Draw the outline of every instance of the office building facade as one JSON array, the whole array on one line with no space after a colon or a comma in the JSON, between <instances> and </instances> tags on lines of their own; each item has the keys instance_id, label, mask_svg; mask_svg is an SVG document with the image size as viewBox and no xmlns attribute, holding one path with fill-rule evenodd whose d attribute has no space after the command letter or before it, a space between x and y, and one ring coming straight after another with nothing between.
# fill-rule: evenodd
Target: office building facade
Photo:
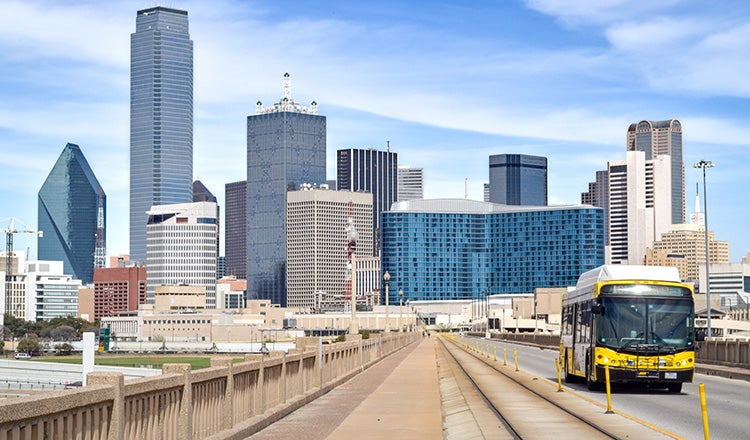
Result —
<instances>
[{"instance_id":1,"label":"office building facade","mask_svg":"<svg viewBox=\"0 0 750 440\"><path fill-rule=\"evenodd\" d=\"M519 154L501 154L489 156L489 181L490 187L489 192L490 202L499 204L525 206L546 206L548 198L547 159L544 157Z\"/></svg>"},{"instance_id":2,"label":"office building facade","mask_svg":"<svg viewBox=\"0 0 750 440\"><path fill-rule=\"evenodd\" d=\"M68 143L61 154L38 193L38 229L44 233L38 239L38 257L43 260L62 261L64 265L63 272L87 284L93 280L98 234L105 235L105 226L98 230L98 218L101 209L102 222L106 222L106 197L97 179L78 145Z\"/></svg>"},{"instance_id":3,"label":"office building facade","mask_svg":"<svg viewBox=\"0 0 750 440\"><path fill-rule=\"evenodd\" d=\"M247 220L248 216L247 207L247 180L225 184L225 225L224 232L225 238L224 242L225 246L225 275L235 276L239 279L246 279L247 273Z\"/></svg>"},{"instance_id":4,"label":"office building facade","mask_svg":"<svg viewBox=\"0 0 750 440\"><path fill-rule=\"evenodd\" d=\"M420 199L424 198L424 172L423 168L419 168L404 166L399 166L397 171L398 175L397 184L397 191L398 197L397 201L403 201L415 199Z\"/></svg>"},{"instance_id":5,"label":"office building facade","mask_svg":"<svg viewBox=\"0 0 750 440\"><path fill-rule=\"evenodd\" d=\"M191 202L193 198L192 184L193 180L193 43L189 35L187 11L163 7L156 7L137 11L136 32L131 35L131 76L130 163L130 258L136 261L146 261L146 232L147 212L152 206Z\"/></svg>"},{"instance_id":6,"label":"office building facade","mask_svg":"<svg viewBox=\"0 0 750 440\"><path fill-rule=\"evenodd\" d=\"M373 230L372 223L373 199L372 194L363 192L333 191L324 189L308 189L287 193L287 308L311 310L315 307L315 299L318 292L330 295L343 295L346 289L345 282L347 267L347 222L350 212L359 237L355 245L355 268L358 267L357 258L372 257L372 236Z\"/></svg>"},{"instance_id":7,"label":"office building facade","mask_svg":"<svg viewBox=\"0 0 750 440\"><path fill-rule=\"evenodd\" d=\"M665 254L680 255L686 260L686 271L680 274L683 280L699 284L701 282L700 269L706 266L706 238L704 226L688 224L670 225L669 230L661 235L660 239L654 242L652 248ZM709 264L729 264L729 242L715 240L713 232L708 231Z\"/></svg>"},{"instance_id":8,"label":"office building facade","mask_svg":"<svg viewBox=\"0 0 750 440\"><path fill-rule=\"evenodd\" d=\"M55 318L77 317L78 309L78 290L81 286L81 280L75 279L70 275L64 273L64 263L60 261L40 261L30 261L26 263L26 309L25 320L32 321L49 321Z\"/></svg>"},{"instance_id":9,"label":"office building facade","mask_svg":"<svg viewBox=\"0 0 750 440\"><path fill-rule=\"evenodd\" d=\"M609 231L609 176L607 170L601 170L596 172L595 181L588 184L588 191L581 194L581 204L595 206L603 209L605 213L605 231ZM606 239L606 244L609 245L609 234L607 233L605 237Z\"/></svg>"},{"instance_id":10,"label":"office building facade","mask_svg":"<svg viewBox=\"0 0 750 440\"><path fill-rule=\"evenodd\" d=\"M651 160L661 156L668 156L670 160L671 204L672 208L671 217L671 224L681 224L685 222L685 184L682 139L682 129L680 121L675 119L660 121L652 121L644 120L630 125L627 130L627 151L644 151L646 160Z\"/></svg>"},{"instance_id":11,"label":"office building facade","mask_svg":"<svg viewBox=\"0 0 750 440\"><path fill-rule=\"evenodd\" d=\"M562 287L575 285L580 274L604 263L604 240L603 209L587 206L516 207L462 199L440 199L436 200L414 200L395 204L391 211L383 214L383 237L381 255L381 270L390 274L390 303L399 302L394 293L403 290L404 300L435 301L484 298L492 294L517 294L530 293L539 287Z\"/></svg>"},{"instance_id":12,"label":"office building facade","mask_svg":"<svg viewBox=\"0 0 750 440\"><path fill-rule=\"evenodd\" d=\"M95 320L108 316L115 316L121 312L137 311L139 306L146 303L146 267L133 265L126 267L97 268L94 272L94 304L93 315Z\"/></svg>"},{"instance_id":13,"label":"office building facade","mask_svg":"<svg viewBox=\"0 0 750 440\"><path fill-rule=\"evenodd\" d=\"M308 108L293 101L291 94L291 80L288 72L283 78L283 95L281 101L265 108L261 102L256 103L256 114L247 117L247 274L249 299L270 299L273 304L286 305L286 192L298 190L303 183L320 184L326 182L326 118L317 114L317 103L313 102Z\"/></svg>"},{"instance_id":14,"label":"office building facade","mask_svg":"<svg viewBox=\"0 0 750 440\"><path fill-rule=\"evenodd\" d=\"M149 211L147 231L147 303L153 304L156 287L164 285L169 286L179 285L200 286L205 287L206 303L207 308L215 308L216 304L215 291L217 258L216 239L218 235L218 227L216 223L216 204L212 202L191 203L155 206Z\"/></svg>"},{"instance_id":15,"label":"office building facade","mask_svg":"<svg viewBox=\"0 0 750 440\"><path fill-rule=\"evenodd\" d=\"M360 149L351 148L337 150L337 189L344 191L365 191L373 194L373 217L374 237L373 250L377 255L380 233L380 214L389 210L392 204L398 200L398 156L396 152L386 151L379 151L375 149Z\"/></svg>"}]
</instances>

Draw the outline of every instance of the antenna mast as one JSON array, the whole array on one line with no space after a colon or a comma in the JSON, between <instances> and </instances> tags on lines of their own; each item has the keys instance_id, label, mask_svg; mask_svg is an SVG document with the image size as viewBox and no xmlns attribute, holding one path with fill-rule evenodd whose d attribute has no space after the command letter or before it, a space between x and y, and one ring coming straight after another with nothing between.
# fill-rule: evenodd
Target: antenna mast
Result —
<instances>
[{"instance_id":1,"label":"antenna mast","mask_svg":"<svg viewBox=\"0 0 750 440\"><path fill-rule=\"evenodd\" d=\"M103 192L100 186L99 193L97 216L97 223L94 262L94 268L102 268L106 267L105 261L106 257L105 230L104 219Z\"/></svg>"}]
</instances>

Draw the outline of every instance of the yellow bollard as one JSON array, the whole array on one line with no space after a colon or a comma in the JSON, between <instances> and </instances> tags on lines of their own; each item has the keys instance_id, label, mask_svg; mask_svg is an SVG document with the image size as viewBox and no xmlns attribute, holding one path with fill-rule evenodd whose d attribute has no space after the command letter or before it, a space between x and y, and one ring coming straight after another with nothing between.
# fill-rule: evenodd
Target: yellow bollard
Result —
<instances>
[{"instance_id":1,"label":"yellow bollard","mask_svg":"<svg viewBox=\"0 0 750 440\"><path fill-rule=\"evenodd\" d=\"M561 392L563 391L562 387L561 376L561 370L558 358L555 358L555 363L557 374L558 387L557 391Z\"/></svg>"},{"instance_id":2,"label":"yellow bollard","mask_svg":"<svg viewBox=\"0 0 750 440\"><path fill-rule=\"evenodd\" d=\"M507 347L504 347L503 350L503 366L506 366L507 364L506 360L507 354Z\"/></svg>"},{"instance_id":3,"label":"yellow bollard","mask_svg":"<svg viewBox=\"0 0 750 440\"><path fill-rule=\"evenodd\" d=\"M704 436L704 440L710 440L710 435L707 409L705 393L705 388L702 382L699 386L700 402L702 415Z\"/></svg>"},{"instance_id":4,"label":"yellow bollard","mask_svg":"<svg viewBox=\"0 0 750 440\"><path fill-rule=\"evenodd\" d=\"M609 364L605 365L605 381L606 385L607 403L607 409L606 414L611 414L613 413L611 401L610 375L609 368Z\"/></svg>"},{"instance_id":5,"label":"yellow bollard","mask_svg":"<svg viewBox=\"0 0 750 440\"><path fill-rule=\"evenodd\" d=\"M497 348L495 344L493 347L493 354L494 360L496 363L497 359Z\"/></svg>"},{"instance_id":6,"label":"yellow bollard","mask_svg":"<svg viewBox=\"0 0 750 440\"><path fill-rule=\"evenodd\" d=\"M513 353L515 364L515 371L518 372L519 370L518 363L517 352L516 348L514 348Z\"/></svg>"}]
</instances>

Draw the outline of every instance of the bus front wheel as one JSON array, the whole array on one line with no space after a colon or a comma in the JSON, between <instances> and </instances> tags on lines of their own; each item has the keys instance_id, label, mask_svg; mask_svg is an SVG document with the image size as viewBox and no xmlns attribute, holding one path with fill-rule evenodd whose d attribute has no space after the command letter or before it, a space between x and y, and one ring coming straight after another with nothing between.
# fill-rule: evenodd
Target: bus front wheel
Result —
<instances>
[{"instance_id":1,"label":"bus front wheel","mask_svg":"<svg viewBox=\"0 0 750 440\"><path fill-rule=\"evenodd\" d=\"M592 366L591 362L587 362L586 375L586 380L587 388L592 391L597 391L601 389L601 383L593 379L593 373Z\"/></svg>"}]
</instances>

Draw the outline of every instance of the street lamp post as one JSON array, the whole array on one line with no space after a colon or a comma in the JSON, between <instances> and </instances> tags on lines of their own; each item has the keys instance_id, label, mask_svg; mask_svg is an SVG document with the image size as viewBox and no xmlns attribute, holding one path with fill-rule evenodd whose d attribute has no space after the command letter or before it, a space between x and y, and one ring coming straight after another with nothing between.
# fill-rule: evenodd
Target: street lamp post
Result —
<instances>
[{"instance_id":1,"label":"street lamp post","mask_svg":"<svg viewBox=\"0 0 750 440\"><path fill-rule=\"evenodd\" d=\"M399 288L399 322L398 320L399 326L399 332L403 331L402 324L402 312L403 300L402 302L403 296L403 290Z\"/></svg>"},{"instance_id":2,"label":"street lamp post","mask_svg":"<svg viewBox=\"0 0 750 440\"><path fill-rule=\"evenodd\" d=\"M356 265L355 250L356 242L358 239L358 232L355 228L351 212L347 222L347 229L346 227L348 246L348 252L350 259L349 264L351 287L351 321L349 331L350 335L355 335L359 333L358 326L356 320L356 296L357 292L356 281Z\"/></svg>"},{"instance_id":3,"label":"street lamp post","mask_svg":"<svg viewBox=\"0 0 750 440\"><path fill-rule=\"evenodd\" d=\"M390 275L387 270L384 275L385 289L385 305L386 309L385 320L385 332L390 332L389 317L389 287Z\"/></svg>"},{"instance_id":4,"label":"street lamp post","mask_svg":"<svg viewBox=\"0 0 750 440\"><path fill-rule=\"evenodd\" d=\"M708 228L707 208L706 185L706 168L710 168L714 167L714 162L702 160L695 164L694 163L694 168L701 168L703 173L704 199L704 224L705 246L706 282L706 292L707 314L707 336L712 337L711 328L711 309L710 293L709 260Z\"/></svg>"}]
</instances>

